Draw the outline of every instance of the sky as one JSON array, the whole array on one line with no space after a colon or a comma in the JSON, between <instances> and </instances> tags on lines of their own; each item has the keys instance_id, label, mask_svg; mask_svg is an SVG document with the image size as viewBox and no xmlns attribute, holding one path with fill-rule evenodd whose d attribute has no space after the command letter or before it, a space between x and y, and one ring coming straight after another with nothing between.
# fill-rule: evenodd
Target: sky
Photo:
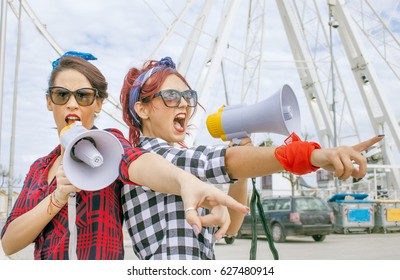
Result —
<instances>
[{"instance_id":1,"label":"sky","mask_svg":"<svg viewBox=\"0 0 400 280\"><path fill-rule=\"evenodd\" d=\"M201 9L202 1L196 1L190 9L185 19L186 25L180 26L177 33L155 53L157 48L186 1L182 0L149 1L139 0L88 0L84 1L72 0L37 0L27 2L54 39L64 51L73 50L92 53L99 59L93 62L102 72L108 81L110 97L117 102L123 79L129 68L133 66L140 67L146 60L170 56L175 60L179 58L186 41L185 37ZM1 130L0 163L2 167L8 169L12 160L14 164L14 177L23 179L33 161L49 153L59 142L52 115L46 108L45 93L51 69L51 62L60 57L46 39L42 36L26 13L22 13L20 59L18 75L16 80L16 64L18 45L18 19L8 6L6 32ZM282 84L289 84L295 92L300 106L302 122L300 132L310 134L317 142L313 121L304 96L284 29L274 0L267 0L267 11L265 33L265 45L262 86L263 91L259 99L267 98L281 88ZM230 104L252 103L254 96L249 96L243 101L237 91L240 72L232 58L224 64L228 86L224 87L224 82L219 75L213 86L210 101L203 105L206 110L205 115L215 112L221 105L226 104L224 93L226 89L231 93L229 100ZM194 59L186 76L193 88L201 73L197 66L207 51L221 14L220 8L227 1L214 1L210 19L206 24L207 31L202 38L197 55ZM247 9L243 7L239 10L229 42L228 56L240 56L240 49L244 48L243 34ZM99 128L115 127L120 129L128 137L126 126L114 119L120 119L121 112L108 102L104 106L108 113L102 112L95 122ZM391 78L374 56L388 99L395 100L399 81ZM359 97L351 103L360 107L356 116L362 138L365 139L374 136ZM221 144L220 139L212 139L204 125L199 130L197 144ZM16 111L15 121L16 125L15 138L12 138L13 102L14 88L17 88ZM397 101L390 103L398 121L400 118L399 105ZM269 135L276 143L280 143L285 137L277 135ZM385 0L378 5L391 7L393 1ZM356 88L354 81L349 81L349 88ZM15 148L14 156L10 153L12 142ZM256 135L255 143L259 142L263 136ZM18 1L14 1L14 5L18 10ZM351 75L345 75L346 82ZM351 98L356 98L356 94L351 94ZM243 1L242 6L249 2Z\"/></svg>"}]
</instances>

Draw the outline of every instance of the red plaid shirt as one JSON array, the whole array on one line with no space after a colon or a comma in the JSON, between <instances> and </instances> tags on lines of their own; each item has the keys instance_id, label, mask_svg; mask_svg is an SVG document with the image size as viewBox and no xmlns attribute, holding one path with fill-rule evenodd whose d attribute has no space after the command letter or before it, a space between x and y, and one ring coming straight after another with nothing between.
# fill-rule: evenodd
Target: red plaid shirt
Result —
<instances>
[{"instance_id":1,"label":"red plaid shirt","mask_svg":"<svg viewBox=\"0 0 400 280\"><path fill-rule=\"evenodd\" d=\"M121 132L115 129L106 129L119 139L124 149L124 154L120 166L120 175L110 186L98 191L82 191L77 194L76 224L78 233L77 248L77 259L103 259L107 260L124 259L124 254L122 224L123 220L121 202L121 189L124 184L133 184L129 179L128 168L130 163L147 151L137 148L132 148ZM47 180L50 167L60 154L60 145L48 155L37 160L31 165L30 170L25 180L23 188L15 203L12 211L6 222L1 234L2 238L11 221L33 208L56 188L57 184L56 179L49 185ZM68 225L68 203L60 211L35 239L34 259L68 259L69 234Z\"/></svg>"}]
</instances>

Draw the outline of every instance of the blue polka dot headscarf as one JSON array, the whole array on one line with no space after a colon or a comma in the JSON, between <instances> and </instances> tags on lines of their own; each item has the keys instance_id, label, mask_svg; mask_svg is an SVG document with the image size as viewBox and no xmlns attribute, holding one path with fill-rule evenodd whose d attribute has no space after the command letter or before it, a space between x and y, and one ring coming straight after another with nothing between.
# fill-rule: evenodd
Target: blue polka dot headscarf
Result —
<instances>
[{"instance_id":1,"label":"blue polka dot headscarf","mask_svg":"<svg viewBox=\"0 0 400 280\"><path fill-rule=\"evenodd\" d=\"M144 72L134 81L133 86L133 87L130 92L129 99L129 111L132 118L136 126L141 129L141 122L138 115L137 114L134 110L133 105L139 100L140 92L143 86L150 77L159 70L162 69L170 68L174 70L176 70L176 66L175 64L170 57L166 57L157 62L157 66L148 70L148 71Z\"/></svg>"},{"instance_id":2,"label":"blue polka dot headscarf","mask_svg":"<svg viewBox=\"0 0 400 280\"><path fill-rule=\"evenodd\" d=\"M86 53L74 51L69 51L65 53L60 57L56 60L52 62L52 65L53 69L57 66L59 65L59 61L63 58L69 56L81 57L82 58L88 61L89 60L97 60L97 58L91 54L90 53Z\"/></svg>"}]
</instances>

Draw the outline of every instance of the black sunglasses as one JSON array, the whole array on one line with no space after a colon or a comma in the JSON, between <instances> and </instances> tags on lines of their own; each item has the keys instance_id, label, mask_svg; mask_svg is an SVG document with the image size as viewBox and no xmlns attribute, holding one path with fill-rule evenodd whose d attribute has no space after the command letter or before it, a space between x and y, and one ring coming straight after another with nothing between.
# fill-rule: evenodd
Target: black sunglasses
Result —
<instances>
[{"instance_id":1,"label":"black sunglasses","mask_svg":"<svg viewBox=\"0 0 400 280\"><path fill-rule=\"evenodd\" d=\"M72 94L80 106L91 106L98 95L98 90L95 88L82 88L75 91L71 91L63 87L55 86L48 88L47 92L52 102L57 105L65 105L68 101Z\"/></svg>"},{"instance_id":2,"label":"black sunglasses","mask_svg":"<svg viewBox=\"0 0 400 280\"><path fill-rule=\"evenodd\" d=\"M181 102L181 98L183 97L188 104L189 107L196 107L198 102L197 96L197 92L193 90L188 90L181 92L177 90L171 89L166 89L168 90L163 90L154 94L153 96L149 96L142 99L140 100L144 103L147 103L152 99L156 97L161 96L165 106L173 108L179 106Z\"/></svg>"}]
</instances>

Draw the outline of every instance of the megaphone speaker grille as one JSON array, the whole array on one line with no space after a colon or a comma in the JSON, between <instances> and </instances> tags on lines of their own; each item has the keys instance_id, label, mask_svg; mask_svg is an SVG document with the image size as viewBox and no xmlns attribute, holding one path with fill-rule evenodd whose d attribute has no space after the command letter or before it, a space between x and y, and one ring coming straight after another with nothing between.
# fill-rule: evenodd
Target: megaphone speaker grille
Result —
<instances>
[{"instance_id":1,"label":"megaphone speaker grille","mask_svg":"<svg viewBox=\"0 0 400 280\"><path fill-rule=\"evenodd\" d=\"M100 130L86 130L85 132L77 134L69 143L65 150L63 161L64 172L71 183L80 189L88 191L95 191L106 187L112 183L119 175L119 167L123 152L123 147L117 138L112 134L106 131ZM83 138L91 138L95 143L96 148L103 158L103 164L97 167L93 167L83 162L79 162L70 156L70 152L74 145Z\"/></svg>"}]
</instances>

